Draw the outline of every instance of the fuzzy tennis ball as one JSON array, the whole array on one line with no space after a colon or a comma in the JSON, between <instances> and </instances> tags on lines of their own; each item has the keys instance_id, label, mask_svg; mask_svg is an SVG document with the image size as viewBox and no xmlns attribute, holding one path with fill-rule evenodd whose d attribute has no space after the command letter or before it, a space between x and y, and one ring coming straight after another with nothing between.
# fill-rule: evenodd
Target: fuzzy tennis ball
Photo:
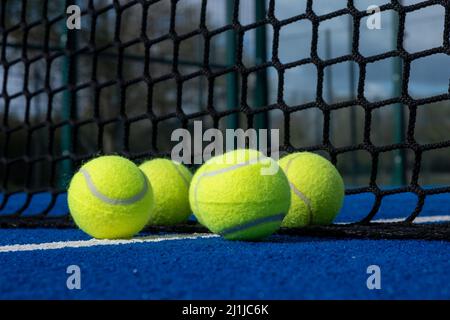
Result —
<instances>
[{"instance_id":1,"label":"fuzzy tennis ball","mask_svg":"<svg viewBox=\"0 0 450 320\"><path fill-rule=\"evenodd\" d=\"M154 193L155 205L150 217L149 225L172 225L186 221L191 214L189 203L189 185L192 178L192 174L186 167L179 163L166 159L155 159L141 164L139 168L143 171L151 183Z\"/></svg>"},{"instance_id":2,"label":"fuzzy tennis ball","mask_svg":"<svg viewBox=\"0 0 450 320\"><path fill-rule=\"evenodd\" d=\"M305 152L301 152L291 154L279 160L279 164L285 173L289 181L291 189L291 206L289 211L282 224L283 227L300 227L308 225L322 225L331 224L342 206L344 197L344 185L343 180L336 168L326 159L316 154Z\"/></svg>"},{"instance_id":3,"label":"fuzzy tennis ball","mask_svg":"<svg viewBox=\"0 0 450 320\"><path fill-rule=\"evenodd\" d=\"M118 156L102 156L85 163L72 179L68 191L68 202L72 217L77 225L86 233L96 238L107 239L129 238L140 231L148 223L153 203L153 195L152 188L145 175L133 162Z\"/></svg>"},{"instance_id":4,"label":"fuzzy tennis ball","mask_svg":"<svg viewBox=\"0 0 450 320\"><path fill-rule=\"evenodd\" d=\"M196 172L192 180L189 192L189 197L192 210L199 221L211 231L221 235L228 240L259 240L275 232L279 227L289 208L290 202L290 192L288 180L275 161L255 150L239 149L210 159ZM276 169L274 173L268 174L261 170L270 166Z\"/></svg>"}]
</instances>

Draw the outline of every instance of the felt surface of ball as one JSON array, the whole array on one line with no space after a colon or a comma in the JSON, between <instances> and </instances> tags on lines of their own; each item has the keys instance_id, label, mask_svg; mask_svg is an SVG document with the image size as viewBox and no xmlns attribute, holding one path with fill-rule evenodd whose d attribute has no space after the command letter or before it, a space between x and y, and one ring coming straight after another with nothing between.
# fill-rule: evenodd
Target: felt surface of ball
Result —
<instances>
[{"instance_id":1,"label":"felt surface of ball","mask_svg":"<svg viewBox=\"0 0 450 320\"><path fill-rule=\"evenodd\" d=\"M102 156L85 163L72 178L68 191L68 202L71 214L76 224L86 233L96 238L103 239L113 239L130 238L141 230L148 223L153 204L153 194L151 186L143 172L132 162L122 157L116 156Z\"/></svg>"},{"instance_id":2,"label":"felt surface of ball","mask_svg":"<svg viewBox=\"0 0 450 320\"><path fill-rule=\"evenodd\" d=\"M291 189L291 206L289 211L282 224L283 227L300 227L310 225L324 225L331 224L341 208L343 203L345 190L343 180L339 173L333 164L323 157L313 153L307 152L298 152L286 156L279 160L280 167L283 169L289 181Z\"/></svg>"},{"instance_id":3,"label":"felt surface of ball","mask_svg":"<svg viewBox=\"0 0 450 320\"><path fill-rule=\"evenodd\" d=\"M149 221L149 225L172 225L186 221L191 214L189 202L189 187L192 177L192 173L182 164L166 159L155 159L141 164L139 168L145 173L151 184L153 189L155 206L152 211Z\"/></svg>"},{"instance_id":4,"label":"felt surface of ball","mask_svg":"<svg viewBox=\"0 0 450 320\"><path fill-rule=\"evenodd\" d=\"M290 191L288 181L285 175L274 160L265 156L256 150L238 149L210 159L196 172L192 180L189 192L189 197L192 210L199 221L211 231L221 235L228 240L258 240L266 237L278 229L289 208L290 202ZM277 169L275 174L262 174L261 169L270 165Z\"/></svg>"}]
</instances>

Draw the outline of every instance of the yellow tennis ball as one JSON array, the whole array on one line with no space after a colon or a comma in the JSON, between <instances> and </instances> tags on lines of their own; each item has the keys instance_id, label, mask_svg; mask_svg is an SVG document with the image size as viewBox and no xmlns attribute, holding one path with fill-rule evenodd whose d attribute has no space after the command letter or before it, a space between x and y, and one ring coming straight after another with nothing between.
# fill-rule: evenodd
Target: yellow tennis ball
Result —
<instances>
[{"instance_id":1,"label":"yellow tennis ball","mask_svg":"<svg viewBox=\"0 0 450 320\"><path fill-rule=\"evenodd\" d=\"M278 229L289 208L290 202L290 191L288 181L285 175L274 160L255 150L239 149L210 159L196 172L192 180L189 192L189 197L192 210L199 221L211 231L231 240L258 240L270 235ZM261 169L271 167L276 169L270 174Z\"/></svg>"},{"instance_id":2,"label":"yellow tennis ball","mask_svg":"<svg viewBox=\"0 0 450 320\"><path fill-rule=\"evenodd\" d=\"M343 180L339 173L332 163L323 157L313 153L305 152L300 152L291 154L279 160L280 167L283 169L289 181L291 189L291 206L289 211L282 224L283 227L300 227L308 225L322 225L331 224L341 208L343 203L345 190Z\"/></svg>"},{"instance_id":3,"label":"yellow tennis ball","mask_svg":"<svg viewBox=\"0 0 450 320\"><path fill-rule=\"evenodd\" d=\"M129 238L140 231L148 223L153 203L153 194L151 186L143 172L132 162L119 156L102 156L85 163L72 178L68 191L68 202L71 214L76 224L86 233L96 238L107 239Z\"/></svg>"},{"instance_id":4,"label":"yellow tennis ball","mask_svg":"<svg viewBox=\"0 0 450 320\"><path fill-rule=\"evenodd\" d=\"M141 164L139 168L143 171L151 183L154 193L155 205L150 217L149 225L172 225L186 221L191 214L189 203L189 196L188 194L190 182L192 178L191 172L182 164L166 159L155 159Z\"/></svg>"}]
</instances>

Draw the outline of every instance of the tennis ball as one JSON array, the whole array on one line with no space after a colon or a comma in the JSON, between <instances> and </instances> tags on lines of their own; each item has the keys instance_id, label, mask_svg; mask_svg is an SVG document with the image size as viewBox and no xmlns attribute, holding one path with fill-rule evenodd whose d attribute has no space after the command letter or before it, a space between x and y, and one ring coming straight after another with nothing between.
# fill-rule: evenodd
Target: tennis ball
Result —
<instances>
[{"instance_id":1,"label":"tennis ball","mask_svg":"<svg viewBox=\"0 0 450 320\"><path fill-rule=\"evenodd\" d=\"M341 176L333 164L326 159L316 154L305 152L301 152L291 154L279 160L279 164L285 173L289 181L291 189L291 206L289 211L282 223L282 227L300 227L308 225L322 225L331 224L342 206L344 197L344 184Z\"/></svg>"},{"instance_id":2,"label":"tennis ball","mask_svg":"<svg viewBox=\"0 0 450 320\"><path fill-rule=\"evenodd\" d=\"M259 240L275 232L279 227L289 208L290 202L290 192L288 180L275 161L255 150L243 149L238 149L210 159L194 174L189 191L189 197L192 210L199 221L211 231L221 235L228 240ZM276 173L268 175L262 174L262 169L270 165L277 169Z\"/></svg>"},{"instance_id":3,"label":"tennis ball","mask_svg":"<svg viewBox=\"0 0 450 320\"><path fill-rule=\"evenodd\" d=\"M153 203L153 195L152 188L145 175L133 162L118 156L102 156L85 163L72 179L68 191L68 202L71 214L76 224L86 233L96 238L107 239L130 238L144 227L149 219Z\"/></svg>"},{"instance_id":4,"label":"tennis ball","mask_svg":"<svg viewBox=\"0 0 450 320\"><path fill-rule=\"evenodd\" d=\"M150 216L149 225L173 225L187 220L191 214L189 203L189 185L192 178L192 174L186 167L179 163L166 159L155 159L141 164L139 168L143 171L149 180L153 189L155 201L155 206Z\"/></svg>"}]
</instances>

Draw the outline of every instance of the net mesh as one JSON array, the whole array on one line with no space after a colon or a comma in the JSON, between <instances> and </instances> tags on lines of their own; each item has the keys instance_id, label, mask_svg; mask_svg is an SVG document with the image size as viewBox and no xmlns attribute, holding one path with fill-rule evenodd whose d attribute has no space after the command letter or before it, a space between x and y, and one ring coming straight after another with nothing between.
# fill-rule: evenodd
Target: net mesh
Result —
<instances>
[{"instance_id":1,"label":"net mesh","mask_svg":"<svg viewBox=\"0 0 450 320\"><path fill-rule=\"evenodd\" d=\"M410 94L410 77L415 61L436 55L450 55L450 3L445 0L422 1L407 5L395 0L379 6L381 13L391 12L398 24L393 48L371 55L363 55L360 50L361 28L370 14L350 0L340 9L320 14L312 0L305 1L304 11L282 19L277 12L277 0L270 0L261 9L262 15L249 18L246 1L233 1L226 18L225 7L214 7L218 2L203 0L186 6L186 1L27 1L4 1L0 3L1 58L0 63L0 226L72 226L65 204L65 191L71 175L82 162L100 154L116 153L137 161L171 154L170 134L176 127L192 130L194 121L202 121L204 129L230 127L255 128L267 122L281 129L280 148L281 152L314 151L326 155L333 163L356 176L364 172L368 178L366 183L355 182L355 187L347 186L347 196L370 193L374 201L367 214L356 223L346 226L318 227L292 232L339 235L371 234L375 236L449 238L449 225L421 226L411 224L422 211L428 197L450 192L449 182L430 186L422 183L425 156L434 152L441 156L449 152L448 134L438 142L422 143L417 124L427 120L420 117L420 107L438 103L449 106L450 86L447 92L419 97ZM441 40L439 45L410 52L405 47L407 16L431 7L441 10L444 23L439 32ZM321 26L342 16L350 20L350 51L335 57L324 56L320 51ZM400 73L392 81L399 89L390 97L374 100L367 97L367 73L369 68L390 58ZM311 37L307 57L295 57L288 62L281 57L280 44L284 28L291 24L308 22ZM415 205L403 222L392 225L372 223L385 198L397 194L415 195ZM286 93L290 71L307 66L314 67L315 89L311 100L292 103ZM374 143L374 131L381 129L374 119L376 111L387 108L407 119L396 142L380 144ZM342 63L353 64L355 91L344 99L331 99L328 94L331 68ZM361 139L338 145L336 137L347 128L332 128L334 114L340 110L357 110L361 116L353 119L361 130ZM307 144L297 136L298 116L309 111L317 112L321 124L317 140ZM382 188L382 163L385 154L401 162L399 186ZM70 4L81 7L81 30L69 30L65 27ZM259 56L257 47L246 52L248 41L259 41L265 48ZM351 156L364 154L367 162ZM271 88L267 87L266 77L271 77ZM185 228L198 228L188 223Z\"/></svg>"}]
</instances>

